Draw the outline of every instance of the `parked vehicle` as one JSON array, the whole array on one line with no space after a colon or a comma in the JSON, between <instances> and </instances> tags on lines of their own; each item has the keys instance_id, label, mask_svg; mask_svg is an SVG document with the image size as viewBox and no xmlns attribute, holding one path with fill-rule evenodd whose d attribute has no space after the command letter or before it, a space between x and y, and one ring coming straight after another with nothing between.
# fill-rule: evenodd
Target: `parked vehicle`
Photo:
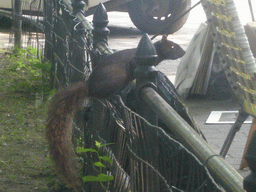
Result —
<instances>
[{"instance_id":1,"label":"parked vehicle","mask_svg":"<svg viewBox=\"0 0 256 192\"><path fill-rule=\"evenodd\" d=\"M170 22L170 23L174 22L176 18L177 18L191 7L191 0L112 0L104 2L105 8L106 6L107 11L119 11L128 12L131 19L135 26L142 31L152 34L158 33L162 29ZM165 33L169 34L173 33L177 31L184 25L188 18L188 14L184 16L176 22L170 25L170 27ZM97 5L95 0L88 0L88 9L85 14L89 15L94 13L95 7ZM90 1L94 1L94 6L90 5Z\"/></svg>"},{"instance_id":2,"label":"parked vehicle","mask_svg":"<svg viewBox=\"0 0 256 192\"><path fill-rule=\"evenodd\" d=\"M172 23L178 17L191 7L191 0L132 0L128 5L128 12L132 21L136 27L142 31L153 34L157 33L167 25L168 22ZM176 22L170 26L170 28L164 33L173 33L177 31L184 25L188 18L188 14L187 14Z\"/></svg>"},{"instance_id":3,"label":"parked vehicle","mask_svg":"<svg viewBox=\"0 0 256 192\"><path fill-rule=\"evenodd\" d=\"M37 15L42 15L43 11L43 2L45 1L39 0L20 0L22 3L22 10L23 14L28 15L34 15L39 16ZM11 11L11 13L14 6L15 0L1 0L0 3L0 10L3 9L1 10ZM1 11L0 14L1 16Z\"/></svg>"},{"instance_id":4,"label":"parked vehicle","mask_svg":"<svg viewBox=\"0 0 256 192\"><path fill-rule=\"evenodd\" d=\"M107 11L117 11L128 12L131 19L135 26L140 30L147 33L151 34L155 34L162 30L167 25L171 22L170 28L163 33L169 34L173 33L177 31L184 25L188 18L188 14L187 14L174 23L177 17L178 17L191 7L191 0L85 0L85 15L88 16L94 13L97 5L101 2L105 5ZM24 0L23 4L30 5L25 7L24 5L23 14L43 15L43 1L37 0ZM0 3L0 16L1 14L1 9L4 10L11 11L15 0L2 0Z\"/></svg>"}]
</instances>

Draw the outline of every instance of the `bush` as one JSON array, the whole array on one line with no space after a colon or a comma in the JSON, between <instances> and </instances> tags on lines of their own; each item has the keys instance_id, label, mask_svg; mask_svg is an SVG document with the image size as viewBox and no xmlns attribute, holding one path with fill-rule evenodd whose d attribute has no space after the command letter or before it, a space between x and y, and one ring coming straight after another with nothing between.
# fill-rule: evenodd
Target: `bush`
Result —
<instances>
[{"instance_id":1,"label":"bush","mask_svg":"<svg viewBox=\"0 0 256 192\"><path fill-rule=\"evenodd\" d=\"M26 49L13 49L11 53L6 56L2 61L0 72L0 81L1 87L4 87L5 91L28 93L48 92L50 89L49 83L50 75L50 64L43 62L43 57L38 57L41 53L38 54L37 49L29 47Z\"/></svg>"}]
</instances>

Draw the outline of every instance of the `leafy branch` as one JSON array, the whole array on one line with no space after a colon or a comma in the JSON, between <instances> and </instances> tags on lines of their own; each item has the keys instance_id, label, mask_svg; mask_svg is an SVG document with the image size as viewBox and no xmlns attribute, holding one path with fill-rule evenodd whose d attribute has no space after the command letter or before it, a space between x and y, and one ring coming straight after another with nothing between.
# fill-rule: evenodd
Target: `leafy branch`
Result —
<instances>
[{"instance_id":1,"label":"leafy branch","mask_svg":"<svg viewBox=\"0 0 256 192\"><path fill-rule=\"evenodd\" d=\"M102 145L100 142L96 141L95 140L95 145L97 149L89 148L77 147L76 150L77 153L80 154L92 153L96 155L96 161L92 161L93 168L99 173L99 174L95 176L93 175L87 175L82 177L83 182L100 182L102 187L106 190L102 182L105 182L110 181L114 179L114 176L110 175L107 175L103 173L103 169L105 169L108 167L104 164L108 163L112 165L113 161L110 157L100 155L100 151L102 147L109 145L112 145L110 144L106 144ZM90 155L90 156L92 160L92 155Z\"/></svg>"},{"instance_id":2,"label":"leafy branch","mask_svg":"<svg viewBox=\"0 0 256 192\"><path fill-rule=\"evenodd\" d=\"M2 70L0 71L1 75L0 82L1 85L5 85L5 91L17 92L30 93L45 92L50 91L49 81L50 79L50 71L51 65L45 62L41 52L39 54L37 49L30 47L25 48L27 49L19 49L15 48L12 53L8 54L4 60L3 58L2 65Z\"/></svg>"}]
</instances>

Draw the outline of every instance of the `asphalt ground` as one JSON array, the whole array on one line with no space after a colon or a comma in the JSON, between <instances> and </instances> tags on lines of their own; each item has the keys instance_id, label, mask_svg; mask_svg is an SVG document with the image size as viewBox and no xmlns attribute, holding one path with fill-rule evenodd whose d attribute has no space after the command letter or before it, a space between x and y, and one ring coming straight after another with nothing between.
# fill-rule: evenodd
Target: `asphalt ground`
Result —
<instances>
[{"instance_id":1,"label":"asphalt ground","mask_svg":"<svg viewBox=\"0 0 256 192\"><path fill-rule=\"evenodd\" d=\"M211 147L219 154L228 133L233 123L221 124L206 124L207 119L212 111L236 111L240 109L238 102L232 99L221 101L217 101L199 98L195 98L191 99L186 99L185 102L187 104L190 115L194 118L199 127L202 131ZM109 44L110 48L117 50L128 48L133 48L137 46L142 34L132 23L126 13L122 13L122 17L120 17L120 13L113 12L115 13L109 13L109 30L110 28ZM245 146L251 124L243 124L240 130L236 135L226 157L225 156L226 161L244 177L250 173L250 169L246 168L239 170L244 151ZM206 20L205 16L202 13L199 20L192 19L202 11L200 6L193 12L191 12L189 19L182 29L174 34L168 36L169 39L179 44L185 51L189 43L200 24ZM180 60L180 59L174 61L170 60L163 61L157 68L168 76L174 84L175 77ZM154 41L161 39L160 35ZM124 23L123 17L126 18Z\"/></svg>"}]
</instances>

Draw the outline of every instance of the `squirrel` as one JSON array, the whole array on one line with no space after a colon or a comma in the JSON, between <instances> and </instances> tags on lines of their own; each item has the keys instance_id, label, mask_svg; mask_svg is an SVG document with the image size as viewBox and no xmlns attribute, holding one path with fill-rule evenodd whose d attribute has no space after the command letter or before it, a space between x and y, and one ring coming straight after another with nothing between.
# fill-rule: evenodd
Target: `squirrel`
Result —
<instances>
[{"instance_id":1,"label":"squirrel","mask_svg":"<svg viewBox=\"0 0 256 192\"><path fill-rule=\"evenodd\" d=\"M84 100L91 97L100 99L108 97L108 96L117 92L123 88L134 79L133 74L133 70L135 69L136 65L134 58L136 53L136 48L132 49L128 49L116 52L105 57L97 65L90 75L87 81L78 83L59 92L54 95L49 106L48 112L48 116L46 124L46 137L49 143L49 152L56 166L57 170L62 175L69 186L76 190L82 187L82 182L77 173L74 161L75 155L72 148L71 138L72 126L72 120L76 111L83 106ZM167 36L163 35L162 39L154 43L158 56L155 66L165 59L170 59L174 60L183 56L185 52L179 45L171 41L167 40Z\"/></svg>"}]
</instances>

